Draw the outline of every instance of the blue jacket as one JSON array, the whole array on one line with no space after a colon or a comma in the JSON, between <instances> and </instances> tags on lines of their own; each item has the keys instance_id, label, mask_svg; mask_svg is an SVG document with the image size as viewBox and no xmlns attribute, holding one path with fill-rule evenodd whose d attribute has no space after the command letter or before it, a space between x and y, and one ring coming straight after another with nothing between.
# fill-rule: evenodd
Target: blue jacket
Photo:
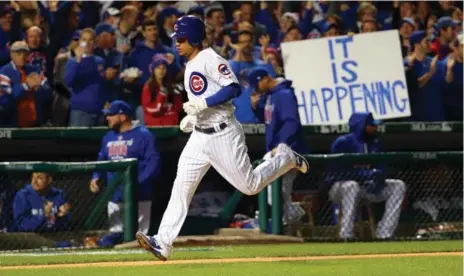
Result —
<instances>
[{"instance_id":1,"label":"blue jacket","mask_svg":"<svg viewBox=\"0 0 464 276\"><path fill-rule=\"evenodd\" d=\"M446 88L443 94L443 101L447 108L452 108L461 113L463 109L463 95L462 91L463 85L463 71L464 67L462 62L455 61L455 63L452 69L453 70L454 80L446 86ZM442 63L446 64L449 58L446 58Z\"/></svg>"},{"instance_id":2,"label":"blue jacket","mask_svg":"<svg viewBox=\"0 0 464 276\"><path fill-rule=\"evenodd\" d=\"M10 31L5 31L0 27L0 66L3 66L10 62L10 51L9 47L15 42L21 39L21 12L13 12L13 21L10 28ZM1 3L4 5L5 3Z\"/></svg>"},{"instance_id":3,"label":"blue jacket","mask_svg":"<svg viewBox=\"0 0 464 276\"><path fill-rule=\"evenodd\" d=\"M131 130L121 133L110 131L104 136L98 158L99 161L104 160L121 160L127 158L136 158L138 162L138 201L152 200L152 192L154 183L160 171L160 156L157 148L155 136L147 129L141 126L134 126ZM123 192L124 188L122 183L116 191L111 201L117 203L123 201ZM102 174L96 171L93 175L93 179L102 179ZM107 182L111 181L114 174L113 172L108 172L106 178Z\"/></svg>"},{"instance_id":4,"label":"blue jacket","mask_svg":"<svg viewBox=\"0 0 464 276\"><path fill-rule=\"evenodd\" d=\"M104 69L112 68L117 69L121 72L124 67L124 55L116 49L110 49L106 50L101 48L95 48L94 55L98 56L104 60ZM108 96L110 102L120 98L122 92L121 79L118 74L113 80L104 80L104 86L105 92Z\"/></svg>"},{"instance_id":5,"label":"blue jacket","mask_svg":"<svg viewBox=\"0 0 464 276\"><path fill-rule=\"evenodd\" d=\"M305 143L298 111L298 104L292 86L292 81L287 80L283 80L275 86L265 98L265 102L261 101L254 111L257 117L259 117L266 127L266 151L269 151L276 147L279 143L285 143L291 147L294 150L301 153L309 153L309 150Z\"/></svg>"},{"instance_id":6,"label":"blue jacket","mask_svg":"<svg viewBox=\"0 0 464 276\"><path fill-rule=\"evenodd\" d=\"M30 184L24 188L17 192L13 204L13 212L15 228L15 231L22 232L44 231L48 232L61 231L68 229L71 218L69 213L62 217L56 216L59 207L66 203L65 196L63 190L52 187L50 187L47 195L43 196L35 191ZM44 214L44 206L47 201L52 202L53 204L51 217L47 219Z\"/></svg>"},{"instance_id":7,"label":"blue jacket","mask_svg":"<svg viewBox=\"0 0 464 276\"><path fill-rule=\"evenodd\" d=\"M17 104L26 94L28 88L25 84L21 83L21 74L13 63L12 61L0 69L0 126L17 126ZM52 102L52 90L49 85L47 79L45 78L42 83L41 87L34 93L36 106L37 118L37 123L39 124L44 122L44 108ZM26 64L24 68L25 72L27 75L34 72L40 74L41 68Z\"/></svg>"},{"instance_id":8,"label":"blue jacket","mask_svg":"<svg viewBox=\"0 0 464 276\"><path fill-rule=\"evenodd\" d=\"M229 62L231 69L239 81L242 91L241 95L233 99L233 103L235 107L235 116L240 123L245 124L255 124L260 123L260 119L255 115L251 106L250 96L253 91L248 87L247 80L246 82L248 73L251 69L258 68L262 68L268 71L268 72L271 77L275 77L276 75L275 71L271 64L265 64L260 60L255 59L253 62L238 62L233 60L229 60Z\"/></svg>"},{"instance_id":9,"label":"blue jacket","mask_svg":"<svg viewBox=\"0 0 464 276\"><path fill-rule=\"evenodd\" d=\"M374 120L371 113L353 113L349 120L349 125L350 133L338 137L332 144L330 153L334 154L341 153L374 153L379 152L380 145L377 138L367 141L365 138L365 126L368 124L372 124ZM331 171L326 178L326 182L332 184L336 181L351 180L363 182L369 182L371 191L374 193L378 192L384 185L384 172L381 166L374 168L369 165L359 165L358 164L349 167L341 165L335 165L331 166Z\"/></svg>"},{"instance_id":10,"label":"blue jacket","mask_svg":"<svg viewBox=\"0 0 464 276\"><path fill-rule=\"evenodd\" d=\"M77 62L75 58L70 58L66 64L64 80L66 86L70 88L71 92L70 109L73 110L80 110L88 113L99 114L101 111L104 105L110 98L105 89L105 61L100 57L93 55L88 57L82 58L80 63Z\"/></svg>"},{"instance_id":11,"label":"blue jacket","mask_svg":"<svg viewBox=\"0 0 464 276\"><path fill-rule=\"evenodd\" d=\"M446 64L442 61L437 61L435 73L425 86L418 89L418 96L415 100L411 100L411 110L414 111L411 116L414 121L444 121L444 113L443 109L442 96L445 91L446 87L445 77L446 73ZM428 72L430 71L430 66L432 58L427 56L425 60L422 62L416 60L411 70L414 70L417 78L418 79Z\"/></svg>"},{"instance_id":12,"label":"blue jacket","mask_svg":"<svg viewBox=\"0 0 464 276\"><path fill-rule=\"evenodd\" d=\"M128 62L128 67L136 67L142 71L143 75L137 79L137 82L142 85L149 79L150 75L149 67L153 60L156 54L161 54L172 53L172 51L167 47L159 43L154 49L146 46L142 40L136 43L133 51L130 54Z\"/></svg>"}]
</instances>

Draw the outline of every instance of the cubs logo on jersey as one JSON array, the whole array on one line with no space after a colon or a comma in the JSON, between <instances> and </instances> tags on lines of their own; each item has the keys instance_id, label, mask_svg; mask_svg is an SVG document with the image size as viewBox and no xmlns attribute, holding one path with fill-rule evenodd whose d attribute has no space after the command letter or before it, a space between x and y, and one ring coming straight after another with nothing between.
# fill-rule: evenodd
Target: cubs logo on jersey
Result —
<instances>
[{"instance_id":1,"label":"cubs logo on jersey","mask_svg":"<svg viewBox=\"0 0 464 276\"><path fill-rule=\"evenodd\" d=\"M231 72L227 65L225 64L221 64L218 66L218 70L221 74L226 75L226 76L231 74Z\"/></svg>"},{"instance_id":2,"label":"cubs logo on jersey","mask_svg":"<svg viewBox=\"0 0 464 276\"><path fill-rule=\"evenodd\" d=\"M110 141L107 143L108 151L108 157L112 160L116 160L121 159L127 157L128 153L128 147L129 147L133 144L133 140L132 139L128 140L123 140L123 136L119 136L117 141Z\"/></svg>"},{"instance_id":3,"label":"cubs logo on jersey","mask_svg":"<svg viewBox=\"0 0 464 276\"><path fill-rule=\"evenodd\" d=\"M190 90L193 94L198 96L199 95L203 94L207 89L208 84L205 76L198 72L192 72L189 78L189 86Z\"/></svg>"}]
</instances>

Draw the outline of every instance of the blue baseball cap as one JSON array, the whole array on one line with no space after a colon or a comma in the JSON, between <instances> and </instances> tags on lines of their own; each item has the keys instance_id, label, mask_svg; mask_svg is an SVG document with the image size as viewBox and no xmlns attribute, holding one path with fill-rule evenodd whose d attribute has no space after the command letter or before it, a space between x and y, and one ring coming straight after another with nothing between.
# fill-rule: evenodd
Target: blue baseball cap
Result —
<instances>
[{"instance_id":1,"label":"blue baseball cap","mask_svg":"<svg viewBox=\"0 0 464 276\"><path fill-rule=\"evenodd\" d=\"M456 23L455 22L451 17L447 16L439 18L439 19L436 24L436 26L438 30L450 27L454 28L456 27Z\"/></svg>"},{"instance_id":2,"label":"blue baseball cap","mask_svg":"<svg viewBox=\"0 0 464 276\"><path fill-rule=\"evenodd\" d=\"M191 7L190 7L187 13L187 15L192 15L196 14L201 15L202 19L204 16L204 8L201 6L193 6Z\"/></svg>"},{"instance_id":3,"label":"blue baseball cap","mask_svg":"<svg viewBox=\"0 0 464 276\"><path fill-rule=\"evenodd\" d=\"M329 31L329 30L333 28L337 28L337 25L333 23L327 22L325 22L325 23L321 25L320 32L323 34Z\"/></svg>"},{"instance_id":4,"label":"blue baseball cap","mask_svg":"<svg viewBox=\"0 0 464 276\"><path fill-rule=\"evenodd\" d=\"M410 35L409 39L411 46L414 46L415 44L419 44L427 35L425 31L415 31Z\"/></svg>"},{"instance_id":5,"label":"blue baseball cap","mask_svg":"<svg viewBox=\"0 0 464 276\"><path fill-rule=\"evenodd\" d=\"M112 34L116 33L115 32L115 28L109 24L105 23L101 23L97 25L95 29L95 32L97 36L105 32Z\"/></svg>"},{"instance_id":6,"label":"blue baseball cap","mask_svg":"<svg viewBox=\"0 0 464 276\"><path fill-rule=\"evenodd\" d=\"M131 106L127 103L123 101L119 100L114 100L110 105L108 109L105 109L101 111L107 116L110 116L118 114L123 114L128 116L132 116L133 114L133 112Z\"/></svg>"},{"instance_id":7,"label":"blue baseball cap","mask_svg":"<svg viewBox=\"0 0 464 276\"><path fill-rule=\"evenodd\" d=\"M119 9L112 7L109 8L104 12L103 19L107 19L110 16L119 16L121 12L120 11Z\"/></svg>"},{"instance_id":8,"label":"blue baseball cap","mask_svg":"<svg viewBox=\"0 0 464 276\"><path fill-rule=\"evenodd\" d=\"M269 74L265 69L259 68L258 69L254 69L249 72L247 76L247 80L249 85L251 89L256 90L260 80L267 76L269 76Z\"/></svg>"},{"instance_id":9,"label":"blue baseball cap","mask_svg":"<svg viewBox=\"0 0 464 276\"><path fill-rule=\"evenodd\" d=\"M170 16L175 15L177 16L175 17L180 17L184 15L185 14L181 12L177 9L173 7L165 7L160 13L158 19L158 23L163 24L165 19Z\"/></svg>"},{"instance_id":10,"label":"blue baseball cap","mask_svg":"<svg viewBox=\"0 0 464 276\"><path fill-rule=\"evenodd\" d=\"M73 32L72 36L72 40L79 40L80 38L81 33L80 30L77 30Z\"/></svg>"}]
</instances>

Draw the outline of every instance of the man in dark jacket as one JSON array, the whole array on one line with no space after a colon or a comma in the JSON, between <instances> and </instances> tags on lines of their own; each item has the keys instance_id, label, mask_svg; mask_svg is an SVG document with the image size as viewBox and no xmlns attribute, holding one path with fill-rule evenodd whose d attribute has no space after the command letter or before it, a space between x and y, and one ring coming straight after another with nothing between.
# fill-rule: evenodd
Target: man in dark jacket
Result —
<instances>
[{"instance_id":1,"label":"man in dark jacket","mask_svg":"<svg viewBox=\"0 0 464 276\"><path fill-rule=\"evenodd\" d=\"M81 31L80 44L74 51L75 57L68 60L66 67L64 80L66 86L70 88L71 92L70 111L70 126L94 126L103 124L103 119L101 112L105 103L109 100L109 96L104 88L105 81L104 60L100 57L93 55L95 36L95 32L91 29L85 29Z\"/></svg>"},{"instance_id":2,"label":"man in dark jacket","mask_svg":"<svg viewBox=\"0 0 464 276\"><path fill-rule=\"evenodd\" d=\"M97 47L95 49L94 54L100 57L104 60L105 78L105 83L104 88L108 96L110 101L120 99L122 92L121 80L119 77L120 72L124 65L124 55L115 48L115 28L109 24L103 23L96 26L95 31L97 36L96 43Z\"/></svg>"},{"instance_id":3,"label":"man in dark jacket","mask_svg":"<svg viewBox=\"0 0 464 276\"><path fill-rule=\"evenodd\" d=\"M305 154L310 152L305 142L298 112L298 106L291 81L280 78L272 78L265 69L259 68L250 71L247 77L248 83L252 91L251 102L253 110L258 118L265 123L266 129L266 151L268 152L264 157L265 160L272 157L273 151L281 142L289 146L295 151ZM293 183L297 176L297 171L293 170L283 176L282 184L283 210L283 224L289 224L298 222L305 213L301 207L292 203L291 195L293 188ZM272 205L271 186L268 186L268 202Z\"/></svg>"},{"instance_id":4,"label":"man in dark jacket","mask_svg":"<svg viewBox=\"0 0 464 276\"><path fill-rule=\"evenodd\" d=\"M26 63L26 59L29 54L29 46L23 41L18 41L12 44L10 51L11 61L0 69L0 126L21 127L30 127L37 126L45 122L45 118L44 111L51 102L52 92L48 84L47 78L40 74L40 69Z\"/></svg>"},{"instance_id":5,"label":"man in dark jacket","mask_svg":"<svg viewBox=\"0 0 464 276\"><path fill-rule=\"evenodd\" d=\"M383 168L378 166L374 168L369 164L364 164L360 165L355 165L351 168L340 166L334 166L328 176L326 182L331 185L329 196L334 203L341 204L342 216L341 223L340 238L345 239L353 238L353 231L356 205L359 198L364 197L370 201L377 202L386 201L385 211L382 219L378 224L376 234L377 238L384 239L392 237L399 221L401 206L406 190L406 185L402 180L396 179L386 179L386 174ZM376 136L377 128L371 113L355 113L350 116L349 123L350 133L338 137L331 146L331 154L350 153L362 153L366 154L379 152L379 142Z\"/></svg>"}]
</instances>

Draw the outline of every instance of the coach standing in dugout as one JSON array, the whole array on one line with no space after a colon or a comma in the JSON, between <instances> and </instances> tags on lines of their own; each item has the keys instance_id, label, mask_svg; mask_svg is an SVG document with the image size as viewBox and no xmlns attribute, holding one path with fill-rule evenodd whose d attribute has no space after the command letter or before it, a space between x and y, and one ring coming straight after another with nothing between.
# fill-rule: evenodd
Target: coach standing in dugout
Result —
<instances>
[{"instance_id":1,"label":"coach standing in dugout","mask_svg":"<svg viewBox=\"0 0 464 276\"><path fill-rule=\"evenodd\" d=\"M130 158L136 158L138 170L138 216L139 230L147 234L150 224L153 185L159 173L160 169L159 153L157 149L155 136L147 129L132 121L133 115L133 111L128 103L121 101L113 101L107 110L102 110L111 130L104 136L98 156L98 161L109 160L115 161ZM123 237L123 185L121 184L117 189L114 194L108 205L108 212L110 229L108 234L104 236L98 241L98 245L104 247L110 247L121 242ZM100 186L103 181L103 175L98 172L94 172L90 185L90 190L94 193L100 192ZM106 182L109 183L114 175L111 171L106 174Z\"/></svg>"},{"instance_id":2,"label":"coach standing in dugout","mask_svg":"<svg viewBox=\"0 0 464 276\"><path fill-rule=\"evenodd\" d=\"M256 116L260 121L265 123L266 129L266 150L268 153L262 158L266 160L272 157L272 151L279 143L285 143L295 151L305 154L309 153L309 149L305 143L298 111L297 101L292 86L292 81L286 80L282 78L272 78L265 69L252 69L248 74L247 80L251 90L253 91L251 95L251 102L252 108ZM285 174L282 179L283 217L283 221L284 225L296 223L300 220L305 213L303 209L298 205L293 204L291 196L293 188L293 183L297 176L298 171L292 170ZM268 186L268 203L272 205L271 186Z\"/></svg>"}]
</instances>

